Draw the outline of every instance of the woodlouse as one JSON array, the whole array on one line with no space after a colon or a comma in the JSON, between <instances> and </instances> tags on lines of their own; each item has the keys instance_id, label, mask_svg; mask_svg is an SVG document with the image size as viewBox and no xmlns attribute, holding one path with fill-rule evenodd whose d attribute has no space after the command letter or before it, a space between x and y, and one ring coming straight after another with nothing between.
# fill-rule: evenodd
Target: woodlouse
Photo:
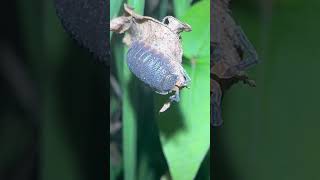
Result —
<instances>
[{"instance_id":1,"label":"woodlouse","mask_svg":"<svg viewBox=\"0 0 320 180\"><path fill-rule=\"evenodd\" d=\"M191 31L191 26L171 16L165 16L161 22L151 17L140 15L134 12L132 8L125 4L124 5L124 15L111 20L110 25L110 30L120 34L125 33L123 40L123 42L130 47L127 54L127 63L130 70L136 77L156 91L154 92L164 95L173 92L175 92L164 105L159 112L163 112L170 107L170 103L174 101L178 103L180 99L179 94L181 89L188 86L191 80L184 69L181 64L182 62L183 49L182 49L180 33L184 31Z\"/></svg>"},{"instance_id":2,"label":"woodlouse","mask_svg":"<svg viewBox=\"0 0 320 180\"><path fill-rule=\"evenodd\" d=\"M142 81L154 89L157 93L162 94L167 94L172 91L177 84L177 82L180 78L180 87L187 86L191 80L181 65L175 61L170 61L170 59L161 53L154 49L149 46L143 42L136 41L131 44L131 46L128 51L127 56L127 61L130 71ZM176 94L170 97L171 100L178 102L179 100L179 95L177 90Z\"/></svg>"}]
</instances>

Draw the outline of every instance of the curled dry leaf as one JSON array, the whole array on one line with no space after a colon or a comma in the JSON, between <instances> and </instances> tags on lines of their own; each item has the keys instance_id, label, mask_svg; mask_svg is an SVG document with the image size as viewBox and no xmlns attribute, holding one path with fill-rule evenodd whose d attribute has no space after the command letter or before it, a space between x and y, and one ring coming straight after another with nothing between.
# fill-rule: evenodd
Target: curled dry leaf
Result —
<instances>
[{"instance_id":1,"label":"curled dry leaf","mask_svg":"<svg viewBox=\"0 0 320 180\"><path fill-rule=\"evenodd\" d=\"M215 126L222 124L221 109L221 99L226 90L239 81L241 81L251 86L255 86L255 82L249 79L245 72L254 65L258 63L258 58L255 50L240 27L238 26L230 15L230 11L228 5L230 0L216 0L211 2L211 34L214 36L211 36L211 92L212 96L211 101L211 107L213 115L211 117L211 124Z\"/></svg>"},{"instance_id":2,"label":"curled dry leaf","mask_svg":"<svg viewBox=\"0 0 320 180\"><path fill-rule=\"evenodd\" d=\"M158 93L163 95L174 92L174 94L170 96L169 101L161 108L160 112L163 112L170 107L170 103L174 101L180 102L179 91L190 84L191 80L181 64L183 52L180 40L180 33L184 31L191 31L190 25L181 22L177 19L171 16L165 17L161 22L151 17L140 15L134 12L132 8L125 4L124 7L124 15L111 20L110 25L110 30L117 33L126 33L123 42L130 47L127 54L127 63L130 70L134 75L157 92Z\"/></svg>"}]
</instances>

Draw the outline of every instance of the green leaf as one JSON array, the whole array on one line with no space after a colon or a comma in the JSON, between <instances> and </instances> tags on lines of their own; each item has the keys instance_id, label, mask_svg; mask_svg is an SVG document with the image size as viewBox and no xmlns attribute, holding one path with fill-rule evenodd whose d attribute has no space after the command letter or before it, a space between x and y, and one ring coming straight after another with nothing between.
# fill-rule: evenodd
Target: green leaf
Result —
<instances>
[{"instance_id":1,"label":"green leaf","mask_svg":"<svg viewBox=\"0 0 320 180\"><path fill-rule=\"evenodd\" d=\"M163 19L167 14L168 8L168 4L169 4L168 0L162 0L160 3L159 7L158 11L159 9L159 19Z\"/></svg>"},{"instance_id":2,"label":"green leaf","mask_svg":"<svg viewBox=\"0 0 320 180\"><path fill-rule=\"evenodd\" d=\"M116 180L120 174L121 170L121 164L119 165L114 165L110 159L109 165L110 169L110 174L109 176L110 180Z\"/></svg>"},{"instance_id":3,"label":"green leaf","mask_svg":"<svg viewBox=\"0 0 320 180\"><path fill-rule=\"evenodd\" d=\"M110 3L110 19L112 19L118 16L119 12L121 7L123 7L123 0L111 0Z\"/></svg>"},{"instance_id":4,"label":"green leaf","mask_svg":"<svg viewBox=\"0 0 320 180\"><path fill-rule=\"evenodd\" d=\"M137 158L136 160L137 152L137 122L136 115L130 97L130 91L133 89L130 89L129 84L131 77L131 75L125 62L124 64L123 75L124 79L123 88L123 142L124 164L124 171L125 179L128 180L136 177L136 164ZM127 51L126 49L124 59L126 56Z\"/></svg>"},{"instance_id":5,"label":"green leaf","mask_svg":"<svg viewBox=\"0 0 320 180\"><path fill-rule=\"evenodd\" d=\"M181 100L178 104L174 104L167 112L160 114L158 122L160 131L160 137L165 156L167 160L171 175L174 180L182 179L186 180L194 178L210 146L210 108L210 75L209 63L205 64L197 65L191 67L187 65L186 69L192 80L192 84L190 89L184 89L181 93ZM201 61L209 61L209 59Z\"/></svg>"},{"instance_id":6,"label":"green leaf","mask_svg":"<svg viewBox=\"0 0 320 180\"><path fill-rule=\"evenodd\" d=\"M124 164L124 174L125 180L136 179L137 177L136 173L137 167L136 169L137 161L137 121L136 114L134 109L132 100L130 98L130 92L134 92L138 88L135 86L129 86L129 84L132 79L131 73L128 68L126 63L123 63L123 85L122 83L123 91L123 142ZM137 13L143 14L144 10L144 0L128 0L128 5L134 8ZM125 50L124 55L122 61L126 58L127 50Z\"/></svg>"},{"instance_id":7,"label":"green leaf","mask_svg":"<svg viewBox=\"0 0 320 180\"><path fill-rule=\"evenodd\" d=\"M132 7L133 7L135 12L142 15L144 14L145 0L128 0L128 5Z\"/></svg>"},{"instance_id":8,"label":"green leaf","mask_svg":"<svg viewBox=\"0 0 320 180\"><path fill-rule=\"evenodd\" d=\"M192 60L197 59L199 63L203 61L200 60L206 60L207 57L210 57L210 1L206 0L198 3L191 7L191 9L183 16L181 20L187 23L192 26L192 31L188 33L182 33L182 43L184 52L184 56Z\"/></svg>"},{"instance_id":9,"label":"green leaf","mask_svg":"<svg viewBox=\"0 0 320 180\"><path fill-rule=\"evenodd\" d=\"M188 10L182 20L192 25L193 31L188 33L183 33L182 39L185 57L193 60L191 64L184 65L184 67L192 79L190 89L184 89L181 93L181 101L162 114L158 115L158 123L160 131L160 137L164 152L169 168L171 176L174 180L188 180L194 179L204 158L210 147L210 59L210 6L209 1L201 1ZM158 105L159 109L167 97L158 97Z\"/></svg>"},{"instance_id":10,"label":"green leaf","mask_svg":"<svg viewBox=\"0 0 320 180\"><path fill-rule=\"evenodd\" d=\"M186 12L190 7L191 5L192 0L175 0L173 1L175 16L180 19Z\"/></svg>"}]
</instances>

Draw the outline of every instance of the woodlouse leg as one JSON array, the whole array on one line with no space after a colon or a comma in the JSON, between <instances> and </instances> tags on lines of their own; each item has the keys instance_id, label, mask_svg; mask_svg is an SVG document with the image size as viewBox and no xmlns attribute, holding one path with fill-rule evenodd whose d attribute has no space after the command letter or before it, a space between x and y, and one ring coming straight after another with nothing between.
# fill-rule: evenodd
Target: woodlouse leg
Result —
<instances>
[{"instance_id":1,"label":"woodlouse leg","mask_svg":"<svg viewBox=\"0 0 320 180\"><path fill-rule=\"evenodd\" d=\"M251 43L247 38L240 26L236 29L236 34L239 41L239 43L238 45L241 49L243 53L243 58L241 62L237 65L235 67L240 71L244 71L250 68L254 65L258 63L258 56L255 49Z\"/></svg>"},{"instance_id":2,"label":"woodlouse leg","mask_svg":"<svg viewBox=\"0 0 320 180\"><path fill-rule=\"evenodd\" d=\"M188 89L188 85L191 81L191 79L183 67L181 65L181 71L185 79L185 84L182 86L186 86Z\"/></svg>"},{"instance_id":3,"label":"woodlouse leg","mask_svg":"<svg viewBox=\"0 0 320 180\"><path fill-rule=\"evenodd\" d=\"M159 113L163 112L170 108L171 104L173 101L178 102L180 101L179 90L181 89L177 86L176 86L171 90L176 92L175 93L175 94L169 97L171 98L169 98L170 100L165 103L159 111Z\"/></svg>"},{"instance_id":4,"label":"woodlouse leg","mask_svg":"<svg viewBox=\"0 0 320 180\"><path fill-rule=\"evenodd\" d=\"M241 81L245 84L246 84L252 87L256 87L256 84L254 80L249 79L246 73L244 72L239 72L241 73L236 76L235 77Z\"/></svg>"},{"instance_id":5,"label":"woodlouse leg","mask_svg":"<svg viewBox=\"0 0 320 180\"><path fill-rule=\"evenodd\" d=\"M170 95L169 101L166 102L159 111L159 113L164 112L168 109L170 108L171 104L173 101L178 102L180 101L179 92L179 87L176 86L171 90L176 92L175 93L175 94L171 96Z\"/></svg>"},{"instance_id":6,"label":"woodlouse leg","mask_svg":"<svg viewBox=\"0 0 320 180\"><path fill-rule=\"evenodd\" d=\"M170 96L169 100L170 98L171 102L176 101L174 102L179 102L180 100L179 93L179 89L180 91L179 87L176 86L171 90L175 91L175 94L171 96Z\"/></svg>"}]
</instances>

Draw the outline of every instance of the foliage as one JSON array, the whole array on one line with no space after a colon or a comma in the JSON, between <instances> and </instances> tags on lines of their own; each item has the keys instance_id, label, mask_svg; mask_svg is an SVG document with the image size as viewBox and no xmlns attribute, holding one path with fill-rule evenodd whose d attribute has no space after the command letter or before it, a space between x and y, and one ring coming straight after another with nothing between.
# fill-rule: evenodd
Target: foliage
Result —
<instances>
[{"instance_id":1,"label":"foliage","mask_svg":"<svg viewBox=\"0 0 320 180\"><path fill-rule=\"evenodd\" d=\"M147 177L154 179L165 177L169 174L174 179L194 179L197 175L203 177L209 178L208 163L204 163L199 172L200 166L208 152L210 144L210 131L209 126L210 112L209 105L210 95L208 90L210 85L209 76L209 38L210 34L209 9L209 0L203 0L192 5L190 1L185 1L186 5L183 9L178 10L181 21L189 23L192 27L192 32L182 34L183 47L185 56L183 61L183 65L192 79L192 83L189 89L185 89L181 95L181 102L172 106L166 113L159 114L158 111L167 97L163 97L151 91L135 78L128 69L124 60L125 49L122 46L121 38L114 36L112 38L114 62L117 69L114 73L122 86L123 97L122 101L123 125L123 158L124 167L123 171L125 179L129 179L133 177L140 177L137 179L147 179ZM147 1L127 1L140 13L149 12L145 7L150 7ZM167 1L161 1L157 8L160 12L155 11L148 15L157 18L164 15L169 7L164 7L164 5L170 6ZM196 41L193 37L197 37Z\"/></svg>"}]
</instances>

